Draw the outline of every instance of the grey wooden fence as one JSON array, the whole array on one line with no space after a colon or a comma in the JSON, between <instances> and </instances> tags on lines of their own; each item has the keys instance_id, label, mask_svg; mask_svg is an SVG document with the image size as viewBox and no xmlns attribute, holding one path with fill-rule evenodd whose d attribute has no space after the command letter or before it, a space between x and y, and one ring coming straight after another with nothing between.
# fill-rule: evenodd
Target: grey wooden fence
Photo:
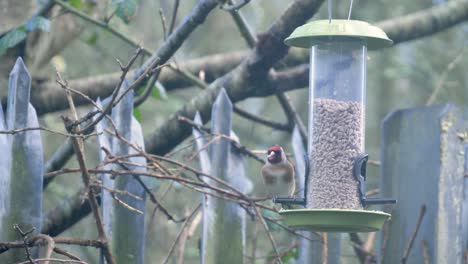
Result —
<instances>
[{"instance_id":1,"label":"grey wooden fence","mask_svg":"<svg viewBox=\"0 0 468 264\"><path fill-rule=\"evenodd\" d=\"M462 231L466 221L462 222L462 213L466 216L467 198L463 193L464 184L465 144L468 131L468 119L464 118L460 109L453 106L444 106L424 107L397 111L389 115L384 121L382 127L382 169L382 182L380 188L383 197L394 197L398 199L398 204L391 210L392 219L380 234L380 247L384 249L379 251L379 256L383 263L399 263L409 243L414 234L422 205L426 206L426 212L421 222L419 231L416 235L412 249L408 255L408 263L425 263L424 251L427 252L430 263L461 263L466 246L467 234ZM422 246L423 240L426 246Z\"/></svg>"},{"instance_id":2,"label":"grey wooden fence","mask_svg":"<svg viewBox=\"0 0 468 264\"><path fill-rule=\"evenodd\" d=\"M465 260L465 264L468 263L468 131L466 131L465 136L465 158L464 181L464 191L462 213L462 224L463 244L462 248L464 249ZM465 112L465 120L467 120L468 118L468 110L466 111Z\"/></svg>"},{"instance_id":3,"label":"grey wooden fence","mask_svg":"<svg viewBox=\"0 0 468 264\"><path fill-rule=\"evenodd\" d=\"M2 153L0 160L1 169L0 180L0 241L13 241L21 238L18 231L12 227L15 223L25 232L34 227L37 233L41 231L42 211L43 157L43 151L39 130L33 130L15 134L6 134L0 135L0 145ZM31 77L21 58L18 58L9 78L6 118L6 123L2 112L0 116L0 126L10 130L32 127L38 127L38 122L36 112L30 102ZM0 256L0 260L5 259L12 263L24 260L24 250L12 250Z\"/></svg>"},{"instance_id":4,"label":"grey wooden fence","mask_svg":"<svg viewBox=\"0 0 468 264\"><path fill-rule=\"evenodd\" d=\"M201 263L243 263L243 259L245 247L245 232L246 218L245 211L238 204L203 195L202 201L203 215L202 232ZM245 175L245 170L242 157L237 153L231 149L231 142L224 137L219 137L209 145L208 150L206 145L207 141L202 133L194 128L193 135L196 139L200 162L203 172L219 178L231 184L242 192L246 193L250 191L252 185ZM232 104L225 90L222 88L212 108L212 115L211 130L214 135L223 135L227 137L235 136L231 128ZM198 113L193 121L202 125L202 121ZM217 184L210 180L206 180L211 184Z\"/></svg>"}]
</instances>

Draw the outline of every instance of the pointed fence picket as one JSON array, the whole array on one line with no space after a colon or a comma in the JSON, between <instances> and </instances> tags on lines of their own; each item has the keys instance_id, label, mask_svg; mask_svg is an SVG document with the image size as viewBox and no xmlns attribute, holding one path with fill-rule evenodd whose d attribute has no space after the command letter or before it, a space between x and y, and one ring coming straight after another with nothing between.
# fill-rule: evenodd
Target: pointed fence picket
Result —
<instances>
[{"instance_id":1,"label":"pointed fence picket","mask_svg":"<svg viewBox=\"0 0 468 264\"><path fill-rule=\"evenodd\" d=\"M203 195L203 217L202 232L201 263L243 263L243 259L245 247L245 233L246 217L245 212L238 204ZM244 162L240 154L231 149L231 143L225 138L219 135L237 137L231 130L232 104L225 90L222 88L212 108L212 114L211 131L217 139L213 141L207 151L206 140L201 132L194 128L193 131L200 157L202 171L229 183L242 192L249 192L252 188L252 184L248 179L245 174ZM203 124L199 114L197 114L194 121L198 124ZM207 181L208 183L217 185L212 181Z\"/></svg>"},{"instance_id":2,"label":"pointed fence picket","mask_svg":"<svg viewBox=\"0 0 468 264\"><path fill-rule=\"evenodd\" d=\"M0 135L0 145L4 154L0 156L1 173L0 178L0 201L0 241L18 241L21 237L18 231L13 229L13 225L17 224L23 231L28 231L34 227L36 232L40 234L42 217L43 153L40 131L36 129L20 133ZM1 112L0 127L10 130L32 127L38 127L38 121L35 109L30 103L31 77L22 59L18 58L9 78L6 119ZM0 256L1 263L7 262L12 263L24 260L24 250L11 250Z\"/></svg>"},{"instance_id":3,"label":"pointed fence picket","mask_svg":"<svg viewBox=\"0 0 468 264\"><path fill-rule=\"evenodd\" d=\"M202 223L201 236L200 263L205 263L205 256L207 244L207 239L202 239L208 237L209 224L211 223L213 218L212 214L214 213L212 209L209 205L211 197L206 194L202 194L202 214L203 218ZM207 174L211 174L211 164L209 155L208 151L206 147L206 139L203 133L193 127L192 134L195 140L197 150L201 169L203 173ZM199 112L197 112L194 119L194 123L198 125L203 125L203 123ZM204 178L205 182L212 184L213 180ZM210 192L210 189L205 191Z\"/></svg>"},{"instance_id":4,"label":"pointed fence picket","mask_svg":"<svg viewBox=\"0 0 468 264\"><path fill-rule=\"evenodd\" d=\"M108 175L101 175L102 182L105 187L123 192L119 193L111 193L103 188L101 204L103 217L103 224L111 242L111 249L117 263L144 263L145 226L144 223L145 201L146 194L144 189L137 179L138 175L122 175L113 179ZM112 115L118 134L130 142L144 149L144 145L143 136L140 124L133 116L133 92L129 91L123 98L113 109ZM103 133L107 127L111 132L115 129L103 119L96 127L96 131L99 135L98 140L100 148L100 158L102 162L106 156L103 150L104 147L113 155L124 155L136 153L127 143L116 137ZM114 166L109 166L116 170L139 170L144 171L147 169L137 166L112 165ZM143 157L132 157L127 160L132 163L137 163L142 165L146 165L146 159ZM122 193L126 191L142 199L140 200ZM126 208L128 204L132 209ZM126 86L124 85L122 91L124 91Z\"/></svg>"}]
</instances>

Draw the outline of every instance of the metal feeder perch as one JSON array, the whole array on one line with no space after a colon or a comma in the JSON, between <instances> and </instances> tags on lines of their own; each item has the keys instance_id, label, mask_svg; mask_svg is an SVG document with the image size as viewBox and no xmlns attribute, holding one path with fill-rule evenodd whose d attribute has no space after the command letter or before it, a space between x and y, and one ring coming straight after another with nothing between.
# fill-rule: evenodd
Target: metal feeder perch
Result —
<instances>
[{"instance_id":1,"label":"metal feeder perch","mask_svg":"<svg viewBox=\"0 0 468 264\"><path fill-rule=\"evenodd\" d=\"M370 232L379 230L390 215L380 211L365 210L366 206L374 204L397 203L394 199L366 198L366 164L369 157L364 151L366 68L367 51L389 46L393 43L382 30L365 22L353 20L321 20L308 23L296 29L285 41L286 45L311 49L310 58L310 67L308 149L305 185L303 198L275 198L274 203L304 205L304 209L280 210L286 224L293 228L329 232Z\"/></svg>"}]
</instances>

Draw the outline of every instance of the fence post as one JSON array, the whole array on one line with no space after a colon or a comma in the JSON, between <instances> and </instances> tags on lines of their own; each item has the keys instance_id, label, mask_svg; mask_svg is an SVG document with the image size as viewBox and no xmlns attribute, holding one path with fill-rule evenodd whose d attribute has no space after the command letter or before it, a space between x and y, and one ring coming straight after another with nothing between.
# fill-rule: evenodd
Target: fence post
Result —
<instances>
[{"instance_id":1,"label":"fence post","mask_svg":"<svg viewBox=\"0 0 468 264\"><path fill-rule=\"evenodd\" d=\"M137 180L134 175L122 175L115 178L113 185L115 189L131 193L142 198L144 200L137 200L133 197L126 195L115 193L113 198L112 229L111 244L113 253L117 263L144 263L144 256L145 234L144 229L145 193L144 189ZM133 122L133 91L129 91L124 97L113 109L112 114L112 118L115 122L116 128L120 136L131 142L143 147L141 129L135 120ZM127 144L116 137L112 137L111 149L112 155L125 155L133 152ZM117 201L116 198L144 214L138 213L125 207L122 203ZM137 168L130 166L124 168L120 165L115 165L116 170L128 169L132 170ZM129 161L134 162L139 162L144 164L146 160L139 158L130 158ZM121 92L125 91L129 85L125 82L122 87Z\"/></svg>"},{"instance_id":2,"label":"fence post","mask_svg":"<svg viewBox=\"0 0 468 264\"><path fill-rule=\"evenodd\" d=\"M299 259L298 263L307 263L311 264L316 263L323 263L322 259L323 245L321 238L310 231L298 231L305 236L315 240L311 241L304 238L299 238ZM293 130L291 143L295 162L295 168L297 183L297 190L298 188L297 196L304 196L303 192L305 187L305 163L304 156L306 153L300 133L296 125ZM340 251L341 235L339 234L328 233L328 252L327 263L339 263Z\"/></svg>"},{"instance_id":3,"label":"fence post","mask_svg":"<svg viewBox=\"0 0 468 264\"><path fill-rule=\"evenodd\" d=\"M105 232L111 241L112 233L113 205L113 199L110 193L103 188L101 191L101 206L102 220ZM111 151L111 146L109 141L111 138L104 132L107 127L107 121L105 118L98 122L95 126L95 130L97 134L97 138L99 149L98 148L100 162L104 161L106 157L106 153L104 149ZM100 174L99 177L103 186L106 188L114 189L114 180L111 179L111 175L107 174ZM102 109L102 105L99 97L96 102L96 105ZM112 168L112 164L107 164L102 168L107 170ZM101 253L100 263L105 263L104 257ZM94 119L99 117L95 116Z\"/></svg>"},{"instance_id":4,"label":"fence post","mask_svg":"<svg viewBox=\"0 0 468 264\"><path fill-rule=\"evenodd\" d=\"M464 253L463 253L465 260L465 264L468 263L468 129L467 129L464 135L465 147L464 151L465 149L464 155L465 153L464 178L464 183L463 188L464 190L462 214L463 233L462 231L463 237L463 247ZM467 110L465 115L468 120L468 110Z\"/></svg>"},{"instance_id":5,"label":"fence post","mask_svg":"<svg viewBox=\"0 0 468 264\"><path fill-rule=\"evenodd\" d=\"M235 233L235 237L239 240L234 242L236 246L241 247L241 249L237 248L237 263L243 263L243 259L246 254L246 211L236 203L228 202L226 206L225 216L228 220L225 225L232 226L233 230L228 230L229 234ZM253 184L247 176L246 173L244 159L242 155L237 149L232 148L229 153L227 181L244 194L250 193L253 189ZM235 132L231 130L230 137L240 144L240 141Z\"/></svg>"},{"instance_id":6,"label":"fence post","mask_svg":"<svg viewBox=\"0 0 468 264\"><path fill-rule=\"evenodd\" d=\"M9 179L10 169L9 154L0 156L0 239L4 238L3 237L3 219L6 214L8 209L9 193ZM8 138L8 134L0 134L0 149L5 150L9 150ZM2 106L0 101L0 130L6 130L5 116L4 115Z\"/></svg>"},{"instance_id":7,"label":"fence post","mask_svg":"<svg viewBox=\"0 0 468 264\"><path fill-rule=\"evenodd\" d=\"M211 170L211 165L209 156L208 151L205 146L206 146L206 141L205 137L202 132L201 132L195 128L192 129L192 134L195 140L200 164L200 167L203 173L210 174ZM208 226L209 222L207 219L213 218L209 214L214 213L210 209L208 205L210 198L207 194L202 194L202 214L203 218L202 223L201 238L200 257L200 263L205 264L205 254L206 244L207 240L203 238L208 236ZM199 112L197 111L194 119L194 123L198 125L203 125L203 123ZM206 183L212 184L212 181L209 179L205 179Z\"/></svg>"},{"instance_id":8,"label":"fence post","mask_svg":"<svg viewBox=\"0 0 468 264\"><path fill-rule=\"evenodd\" d=\"M36 233L40 233L41 229L43 165L43 152L40 133L39 130L34 130L6 136L8 148L3 150L5 154L1 159L8 159L1 163L9 163L6 175L2 175L2 182L5 183L2 199L5 198L7 208L0 221L2 225L0 226L1 232L0 239L4 241L11 241L21 239L19 232L13 229L13 224L18 224L23 231L27 231L34 227ZM38 127L38 122L36 112L32 105L29 103L30 95L31 77L21 58L18 58L12 71L9 78L6 120L6 129L10 130L29 127ZM8 263L24 261L24 250L12 250L2 257Z\"/></svg>"},{"instance_id":9,"label":"fence post","mask_svg":"<svg viewBox=\"0 0 468 264\"><path fill-rule=\"evenodd\" d=\"M242 227L242 220L238 213L239 206L235 203L217 199L208 199L205 212L203 218L206 235L202 237L202 263L212 264L215 263L243 263L244 241ZM214 134L229 136L231 128L232 104L225 90L222 88L212 108L212 116L211 129ZM211 171L211 175L226 181L230 182L229 164L230 142L224 138L220 137L213 142L210 149Z\"/></svg>"},{"instance_id":10,"label":"fence post","mask_svg":"<svg viewBox=\"0 0 468 264\"><path fill-rule=\"evenodd\" d=\"M463 247L462 216L464 160L464 148L463 137L468 129L468 119L463 119L460 109L449 105L444 106L423 107L396 111L388 115L382 123L382 139L381 150L382 164L381 171L382 179L380 188L383 197L395 197L399 201L392 211L392 219L384 227L380 235L380 244L381 250L378 254L383 263L400 263L416 227L422 206L426 205L426 213L422 219L419 231L416 235L412 249L407 259L409 263L425 263L423 251L427 251L430 263L462 263ZM426 248L421 245L424 239Z\"/></svg>"}]
</instances>

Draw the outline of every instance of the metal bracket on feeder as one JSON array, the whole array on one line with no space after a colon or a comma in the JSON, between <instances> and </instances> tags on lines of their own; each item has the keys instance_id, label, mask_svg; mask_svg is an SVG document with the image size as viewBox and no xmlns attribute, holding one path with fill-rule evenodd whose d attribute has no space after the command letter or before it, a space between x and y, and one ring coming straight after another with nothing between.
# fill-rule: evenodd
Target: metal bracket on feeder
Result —
<instances>
[{"instance_id":1,"label":"metal bracket on feeder","mask_svg":"<svg viewBox=\"0 0 468 264\"><path fill-rule=\"evenodd\" d=\"M304 179L305 177L304 189L303 198L292 198L278 197L274 197L273 200L274 203L278 203L282 205L301 205L306 206L307 200L308 179L309 173L309 159L307 154L304 155L305 167L305 172Z\"/></svg>"},{"instance_id":2,"label":"metal bracket on feeder","mask_svg":"<svg viewBox=\"0 0 468 264\"><path fill-rule=\"evenodd\" d=\"M396 199L384 198L366 198L366 167L368 159L368 153L363 153L357 157L354 161L353 170L353 174L358 182L358 189L361 203L364 207L368 205L381 204L394 204L398 201Z\"/></svg>"}]
</instances>

